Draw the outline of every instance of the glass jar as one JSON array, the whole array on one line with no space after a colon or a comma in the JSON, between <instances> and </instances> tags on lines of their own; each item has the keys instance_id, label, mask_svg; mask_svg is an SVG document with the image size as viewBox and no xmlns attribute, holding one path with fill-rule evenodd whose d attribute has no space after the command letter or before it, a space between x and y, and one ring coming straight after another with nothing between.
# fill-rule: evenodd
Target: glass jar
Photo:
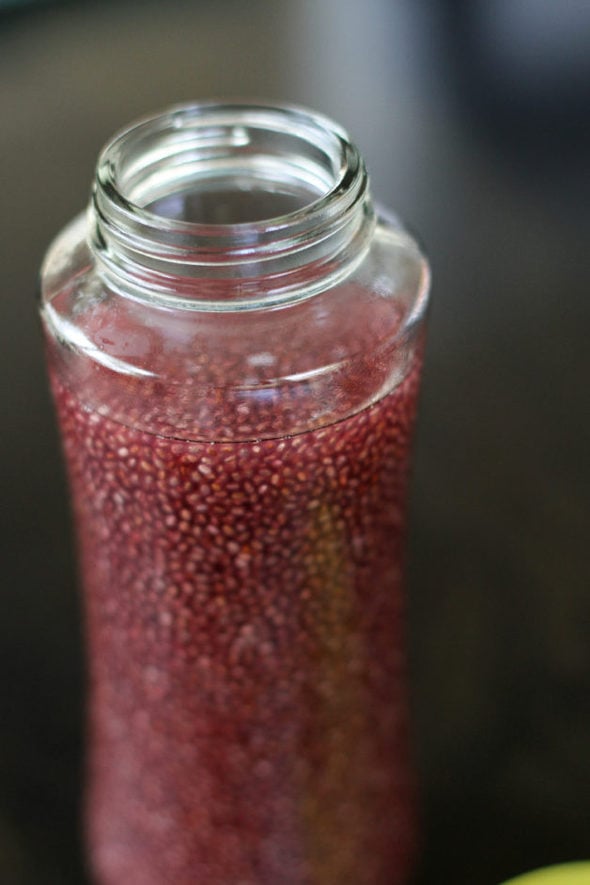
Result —
<instances>
[{"instance_id":1,"label":"glass jar","mask_svg":"<svg viewBox=\"0 0 590 885\"><path fill-rule=\"evenodd\" d=\"M41 313L46 334L49 370L70 480L85 601L89 667L88 844L96 880L107 885L233 885L249 883L404 883L409 875L414 842L413 795L406 712L402 578L407 475L421 364L429 269L416 244L393 218L375 212L362 159L344 131L326 118L299 108L207 103L181 106L141 121L115 136L99 157L90 209L57 236L43 264Z\"/></svg>"}]
</instances>

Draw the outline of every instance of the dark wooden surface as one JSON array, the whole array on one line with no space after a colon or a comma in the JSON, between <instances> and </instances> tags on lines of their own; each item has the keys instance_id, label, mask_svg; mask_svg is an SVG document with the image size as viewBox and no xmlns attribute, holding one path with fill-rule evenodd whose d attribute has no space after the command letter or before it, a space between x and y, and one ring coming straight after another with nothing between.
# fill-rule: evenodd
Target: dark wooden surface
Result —
<instances>
[{"instance_id":1,"label":"dark wooden surface","mask_svg":"<svg viewBox=\"0 0 590 885\"><path fill-rule=\"evenodd\" d=\"M241 95L302 102L332 115L351 130L367 157L378 199L394 208L418 231L432 259L435 284L413 483L409 583L411 658L416 750L423 786L424 835L419 885L491 885L528 867L590 854L590 601L588 515L590 410L588 406L589 354L588 242L590 225L584 149L568 133L550 132L551 117L534 116L521 128L503 125L501 101L488 116L465 65L453 67L438 4L329 1L236 2L76 4L0 21L0 358L2 362L0 488L2 586L0 596L0 881L5 885L72 885L84 882L78 833L81 740L82 659L69 519L57 438L45 381L35 302L37 268L49 239L85 203L97 150L114 129L141 114L189 98Z\"/></svg>"}]
</instances>

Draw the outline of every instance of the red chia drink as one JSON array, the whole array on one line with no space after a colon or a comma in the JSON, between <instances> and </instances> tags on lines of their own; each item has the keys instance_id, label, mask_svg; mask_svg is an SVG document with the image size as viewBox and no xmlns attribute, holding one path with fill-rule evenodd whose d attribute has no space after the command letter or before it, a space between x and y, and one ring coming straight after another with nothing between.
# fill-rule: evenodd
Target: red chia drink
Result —
<instances>
[{"instance_id":1,"label":"red chia drink","mask_svg":"<svg viewBox=\"0 0 590 885\"><path fill-rule=\"evenodd\" d=\"M406 701L402 577L408 468L421 364L427 272L423 257L403 229L373 213L362 162L339 128L318 116L293 108L190 105L147 120L118 136L102 153L90 217L69 227L54 244L45 263L42 313L47 335L49 367L70 480L85 601L89 668L88 843L92 873L101 885L401 885L410 880L416 835Z\"/></svg>"}]
</instances>

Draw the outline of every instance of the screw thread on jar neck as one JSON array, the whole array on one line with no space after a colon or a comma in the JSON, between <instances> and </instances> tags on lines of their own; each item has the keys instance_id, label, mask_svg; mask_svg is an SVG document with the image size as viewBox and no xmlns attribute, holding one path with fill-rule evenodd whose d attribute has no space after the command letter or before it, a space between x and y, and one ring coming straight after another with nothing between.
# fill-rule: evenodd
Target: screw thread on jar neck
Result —
<instances>
[{"instance_id":1,"label":"screw thread on jar neck","mask_svg":"<svg viewBox=\"0 0 590 885\"><path fill-rule=\"evenodd\" d=\"M366 170L360 154L340 127L320 115L295 107L208 103L184 105L144 120L118 134L104 149L99 159L90 210L90 244L99 269L109 285L126 296L166 306L214 311L256 309L298 302L341 281L365 255L375 222Z\"/></svg>"}]
</instances>

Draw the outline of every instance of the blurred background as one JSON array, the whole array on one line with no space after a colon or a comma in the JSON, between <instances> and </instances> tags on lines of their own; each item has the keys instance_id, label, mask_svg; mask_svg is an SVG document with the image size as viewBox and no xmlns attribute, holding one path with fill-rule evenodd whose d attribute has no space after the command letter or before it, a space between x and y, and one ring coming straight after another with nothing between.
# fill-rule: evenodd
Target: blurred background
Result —
<instances>
[{"instance_id":1,"label":"blurred background","mask_svg":"<svg viewBox=\"0 0 590 885\"><path fill-rule=\"evenodd\" d=\"M2 365L0 456L0 882L4 885L79 885L85 882L79 833L83 671L78 598L63 470L45 377L35 300L38 267L50 239L86 203L98 149L119 126L171 103L206 97L255 97L303 103L330 115L348 128L366 156L378 200L394 208L423 241L433 264L434 292L412 490L409 601L411 666L416 752L422 787L424 831L418 885L490 885L532 866L590 855L590 579L588 521L590 466L588 243L590 232L587 117L590 104L590 4L581 0L232 0L6 3L0 1L0 358Z\"/></svg>"}]
</instances>

